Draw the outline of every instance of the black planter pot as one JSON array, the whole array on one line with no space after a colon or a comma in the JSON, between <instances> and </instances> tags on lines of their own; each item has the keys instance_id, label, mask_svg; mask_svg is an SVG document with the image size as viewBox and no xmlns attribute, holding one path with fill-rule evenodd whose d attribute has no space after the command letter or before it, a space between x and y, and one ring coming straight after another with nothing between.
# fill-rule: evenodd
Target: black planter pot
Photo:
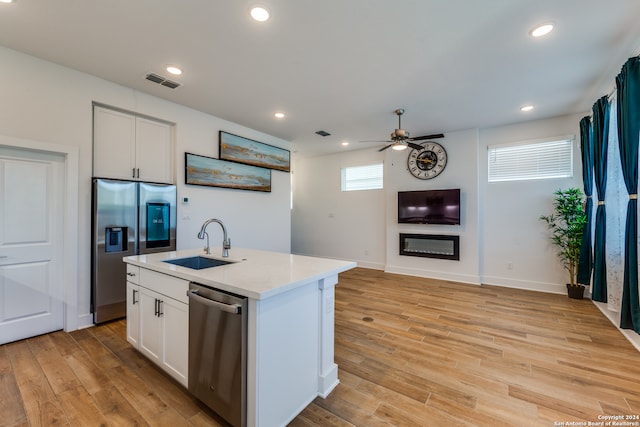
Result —
<instances>
[{"instance_id":1,"label":"black planter pot","mask_svg":"<svg viewBox=\"0 0 640 427\"><path fill-rule=\"evenodd\" d=\"M583 299L584 294L585 286L581 285L576 285L566 284L569 298L576 299Z\"/></svg>"}]
</instances>

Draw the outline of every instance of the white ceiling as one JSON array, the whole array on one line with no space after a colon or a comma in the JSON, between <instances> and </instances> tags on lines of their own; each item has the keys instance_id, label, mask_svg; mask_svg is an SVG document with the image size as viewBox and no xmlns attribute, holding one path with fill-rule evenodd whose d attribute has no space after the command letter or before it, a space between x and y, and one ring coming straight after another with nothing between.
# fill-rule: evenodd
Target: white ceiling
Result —
<instances>
[{"instance_id":1,"label":"white ceiling","mask_svg":"<svg viewBox=\"0 0 640 427\"><path fill-rule=\"evenodd\" d=\"M347 149L380 148L384 143L364 145L360 140L386 139L397 125L394 109L405 108L402 125L413 136L514 123L548 117L589 111L594 100L613 88L614 78L627 57L637 53L640 46L640 0L339 0L258 0L270 9L272 18L264 24L251 21L247 12L256 2L247 0L19 0L13 4L0 4L0 45L52 61L223 118L293 142L293 150L304 156L342 151L341 141L352 142ZM143 79L149 71L166 76L183 85L174 91ZM553 20L557 28L547 38L535 39L527 34L534 25ZM185 70L182 76L171 78L164 68L171 63ZM529 102L536 110L525 114L518 109ZM272 116L277 111L286 112L287 118L278 121ZM322 129L332 134L323 138L314 133Z\"/></svg>"}]
</instances>

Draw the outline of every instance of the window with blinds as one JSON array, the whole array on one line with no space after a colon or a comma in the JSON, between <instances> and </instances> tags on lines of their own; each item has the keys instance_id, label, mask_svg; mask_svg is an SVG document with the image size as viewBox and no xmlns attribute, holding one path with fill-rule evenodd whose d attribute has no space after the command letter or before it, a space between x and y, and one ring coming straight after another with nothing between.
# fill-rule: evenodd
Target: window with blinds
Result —
<instances>
[{"instance_id":1,"label":"window with blinds","mask_svg":"<svg viewBox=\"0 0 640 427\"><path fill-rule=\"evenodd\" d=\"M494 182L543 179L564 178L573 177L573 136L550 140L488 146L488 182Z\"/></svg>"},{"instance_id":2,"label":"window with blinds","mask_svg":"<svg viewBox=\"0 0 640 427\"><path fill-rule=\"evenodd\" d=\"M341 183L342 191L352 191L378 189L383 189L383 164L381 163L362 166L346 167L341 169L342 176Z\"/></svg>"}]
</instances>

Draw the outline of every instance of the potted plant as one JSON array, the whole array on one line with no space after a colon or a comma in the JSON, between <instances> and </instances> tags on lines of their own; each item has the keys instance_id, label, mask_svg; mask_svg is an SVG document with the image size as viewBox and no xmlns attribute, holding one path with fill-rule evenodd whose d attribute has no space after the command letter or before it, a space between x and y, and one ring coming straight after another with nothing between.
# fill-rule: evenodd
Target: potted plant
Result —
<instances>
[{"instance_id":1,"label":"potted plant","mask_svg":"<svg viewBox=\"0 0 640 427\"><path fill-rule=\"evenodd\" d=\"M585 287L577 282L577 274L582 238L586 222L586 215L583 203L583 192L577 188L570 188L566 190L558 190L554 192L554 210L552 214L547 216L541 215L540 219L546 222L549 230L552 243L557 246L558 254L563 266L569 272L569 282L567 286L569 298L582 299Z\"/></svg>"}]
</instances>

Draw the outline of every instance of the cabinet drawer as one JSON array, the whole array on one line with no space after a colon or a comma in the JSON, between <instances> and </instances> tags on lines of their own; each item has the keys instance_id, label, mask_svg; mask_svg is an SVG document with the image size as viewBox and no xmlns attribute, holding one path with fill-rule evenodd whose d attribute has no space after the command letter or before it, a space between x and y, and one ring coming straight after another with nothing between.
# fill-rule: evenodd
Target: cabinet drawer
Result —
<instances>
[{"instance_id":1,"label":"cabinet drawer","mask_svg":"<svg viewBox=\"0 0 640 427\"><path fill-rule=\"evenodd\" d=\"M139 284L140 270L140 268L136 266L129 264L127 264L126 269L126 275L127 273L126 279L127 281L135 284Z\"/></svg>"},{"instance_id":2,"label":"cabinet drawer","mask_svg":"<svg viewBox=\"0 0 640 427\"><path fill-rule=\"evenodd\" d=\"M187 290L188 292L189 281L160 273L143 268L140 268L139 278L140 278L139 284L146 288L184 303L188 304Z\"/></svg>"}]
</instances>

